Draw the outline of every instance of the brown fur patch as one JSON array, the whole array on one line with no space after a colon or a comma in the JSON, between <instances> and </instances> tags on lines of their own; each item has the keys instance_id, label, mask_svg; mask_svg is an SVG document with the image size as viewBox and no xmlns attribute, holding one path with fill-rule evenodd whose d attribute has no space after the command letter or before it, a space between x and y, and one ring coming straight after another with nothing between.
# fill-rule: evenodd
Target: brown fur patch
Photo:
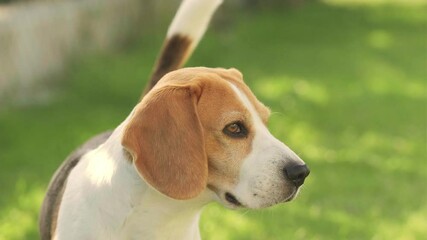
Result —
<instances>
[{"instance_id":1,"label":"brown fur patch","mask_svg":"<svg viewBox=\"0 0 427 240\"><path fill-rule=\"evenodd\" d=\"M264 124L267 124L271 113L270 109L260 102L245 83L242 81L232 81L234 80L230 81L240 90L243 92L257 112Z\"/></svg>"},{"instance_id":2,"label":"brown fur patch","mask_svg":"<svg viewBox=\"0 0 427 240\"><path fill-rule=\"evenodd\" d=\"M252 142L254 135L253 123L249 112L243 104L238 99L235 92L231 88L227 82L223 80L215 79L210 82L209 86L204 88L204 93L200 99L198 106L200 116L205 132L205 143L207 154L209 161L209 173L208 184L216 187L234 184L237 180L243 159L252 151ZM224 134L223 130L226 125L237 121L242 122L248 130L248 136L244 138L232 138Z\"/></svg>"}]
</instances>

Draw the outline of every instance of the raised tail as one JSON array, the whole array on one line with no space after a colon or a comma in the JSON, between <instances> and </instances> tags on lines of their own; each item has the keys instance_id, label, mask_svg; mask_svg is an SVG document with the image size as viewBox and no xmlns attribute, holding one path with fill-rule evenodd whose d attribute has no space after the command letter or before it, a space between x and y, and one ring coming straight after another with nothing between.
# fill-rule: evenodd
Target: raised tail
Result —
<instances>
[{"instance_id":1,"label":"raised tail","mask_svg":"<svg viewBox=\"0 0 427 240\"><path fill-rule=\"evenodd\" d=\"M166 38L150 79L143 93L142 97L168 72L178 69L183 66L194 50L204 34L215 11L222 2L224 0L183 0L168 30Z\"/></svg>"}]
</instances>

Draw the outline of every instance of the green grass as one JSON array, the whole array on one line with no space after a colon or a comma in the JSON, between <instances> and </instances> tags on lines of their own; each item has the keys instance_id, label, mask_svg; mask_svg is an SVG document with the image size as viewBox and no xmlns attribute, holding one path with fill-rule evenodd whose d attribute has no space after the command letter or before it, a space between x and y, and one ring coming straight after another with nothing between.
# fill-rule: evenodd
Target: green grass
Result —
<instances>
[{"instance_id":1,"label":"green grass","mask_svg":"<svg viewBox=\"0 0 427 240\"><path fill-rule=\"evenodd\" d=\"M296 201L260 211L230 211L214 203L205 208L200 225L203 239L406 239L424 239L427 235L427 197L426 108L427 18L425 6L338 6L318 4L310 4L299 8L284 10L240 11L223 15L220 21L226 25L213 27L203 41L188 66L236 67L243 72L246 80L261 101L270 106L274 113L270 122L271 132L290 146L306 161L312 171L301 194ZM50 101L30 105L4 108L0 113L0 240L37 239L37 214L46 186L53 172L70 151L95 134L118 125L127 115L135 104L148 76L164 33L160 32L151 36L146 36L134 46L121 52L90 55L70 66L62 81L51 88L53 93Z\"/></svg>"}]
</instances>

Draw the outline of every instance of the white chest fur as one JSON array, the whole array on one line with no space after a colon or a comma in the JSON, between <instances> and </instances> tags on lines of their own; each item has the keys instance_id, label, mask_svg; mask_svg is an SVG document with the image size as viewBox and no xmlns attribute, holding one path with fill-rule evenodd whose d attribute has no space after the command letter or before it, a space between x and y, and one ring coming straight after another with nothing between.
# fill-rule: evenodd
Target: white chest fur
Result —
<instances>
[{"instance_id":1,"label":"white chest fur","mask_svg":"<svg viewBox=\"0 0 427 240\"><path fill-rule=\"evenodd\" d=\"M85 155L69 176L60 206L56 231L54 239L63 240L70 239L104 239L193 239L200 239L198 224L201 208L213 199L213 194L208 189L198 197L194 199L184 201L171 199L159 193L144 182L135 170L133 165L126 161L119 141L121 127L119 127L106 143ZM72 233L68 229L73 229Z\"/></svg>"}]
</instances>

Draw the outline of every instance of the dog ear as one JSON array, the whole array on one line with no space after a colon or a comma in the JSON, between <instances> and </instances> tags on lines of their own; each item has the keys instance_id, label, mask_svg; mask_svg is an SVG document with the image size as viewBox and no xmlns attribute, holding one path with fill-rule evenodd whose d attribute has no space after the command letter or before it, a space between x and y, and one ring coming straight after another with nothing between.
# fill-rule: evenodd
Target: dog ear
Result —
<instances>
[{"instance_id":1,"label":"dog ear","mask_svg":"<svg viewBox=\"0 0 427 240\"><path fill-rule=\"evenodd\" d=\"M205 150L202 126L196 109L198 99L201 93L201 87L194 85L185 86L170 86L154 89L146 96L136 108L134 113L125 129L121 144L132 155L134 164L138 172L149 184L160 192L174 199L189 199L195 197L204 190L207 184L208 170L207 156Z\"/></svg>"}]
</instances>

